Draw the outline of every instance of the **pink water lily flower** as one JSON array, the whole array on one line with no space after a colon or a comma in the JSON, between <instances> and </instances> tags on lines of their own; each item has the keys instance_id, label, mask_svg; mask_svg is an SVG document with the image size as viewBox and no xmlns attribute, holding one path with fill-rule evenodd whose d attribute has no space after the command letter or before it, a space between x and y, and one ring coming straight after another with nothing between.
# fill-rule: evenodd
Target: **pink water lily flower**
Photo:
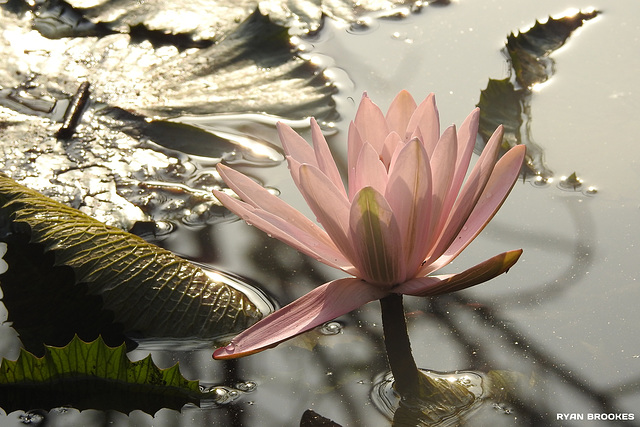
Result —
<instances>
[{"instance_id":1,"label":"pink water lily flower","mask_svg":"<svg viewBox=\"0 0 640 427\"><path fill-rule=\"evenodd\" d=\"M326 283L263 319L234 338L228 346L215 350L215 359L234 358L258 352L313 328L370 302L394 293L418 296L431 296L460 290L486 281L508 270L518 259L522 251L516 250L497 255L461 273L442 275L430 275L450 263L477 236L498 210L513 186L522 165L526 147L516 145L498 160L503 133L501 126L494 132L468 177L467 173L476 140L480 109L475 109L457 130L453 125L440 134L439 116L432 93L418 106L409 93L403 90L394 99L386 115L364 94L348 134L348 189L344 185L327 143L316 121L311 119L313 147L287 125L278 123L278 131L293 179L321 226L315 223L249 178L223 165L218 166L219 173L241 201L216 190L215 195L226 207L249 223L319 261L353 275Z\"/></svg>"}]
</instances>

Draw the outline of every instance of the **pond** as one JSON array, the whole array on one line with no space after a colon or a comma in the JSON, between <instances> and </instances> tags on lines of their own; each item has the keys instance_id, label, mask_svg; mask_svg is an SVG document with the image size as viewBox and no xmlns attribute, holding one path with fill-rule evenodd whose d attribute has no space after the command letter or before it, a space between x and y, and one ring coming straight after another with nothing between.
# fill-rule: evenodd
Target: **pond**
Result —
<instances>
[{"instance_id":1,"label":"pond","mask_svg":"<svg viewBox=\"0 0 640 427\"><path fill-rule=\"evenodd\" d=\"M436 425L451 426L515 426L640 425L640 351L638 305L640 298L637 238L640 231L640 147L637 143L640 84L638 79L640 39L640 3L631 0L555 1L464 0L404 9L390 18L364 13L357 24L327 18L319 31L293 38L302 58L323 69L323 76L334 85L335 114L325 114L322 124L336 158L345 160L347 126L364 91L385 110L397 92L405 88L418 99L435 92L442 125L459 124L477 104L490 79L501 80L513 76L503 49L509 33L525 32L538 21L568 16L578 10L599 12L573 31L563 46L548 53L553 65L548 80L534 86L528 96L522 137L542 152L537 160L544 164L544 180L531 175L518 180L505 204L484 231L444 272L459 272L495 254L522 247L524 255L508 273L471 289L434 298L405 297L404 301L414 358L420 368L445 376L466 375L481 387L482 398ZM292 425L391 426L388 409L390 393L383 377L388 372L378 303L374 302L267 351L232 361L212 360L213 343L203 340L144 339L127 356L135 361L151 354L155 364L164 369L179 363L181 375L215 391L216 398L177 410L163 409L151 414L138 409L126 414L113 410L29 407L0 415L0 425L48 425L275 426ZM174 228L153 241L183 257L240 276L255 284L280 306L342 275L240 221L227 217L194 225L184 221L165 221ZM257 160L237 162L238 167L313 219L282 160L273 117L250 114L237 117L233 138L268 141L266 153L253 150ZM221 118L186 114L172 121L224 133ZM0 355L10 360L18 357L20 341L5 322ZM185 150L197 167L210 167L210 162L191 143ZM273 112L310 136L302 118L285 112Z\"/></svg>"}]
</instances>

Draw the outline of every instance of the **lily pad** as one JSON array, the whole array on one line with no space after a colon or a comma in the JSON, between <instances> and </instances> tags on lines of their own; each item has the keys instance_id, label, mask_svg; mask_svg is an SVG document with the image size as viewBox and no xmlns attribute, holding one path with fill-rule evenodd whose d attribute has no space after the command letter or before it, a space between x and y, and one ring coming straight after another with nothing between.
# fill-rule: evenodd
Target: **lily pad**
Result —
<instances>
[{"instance_id":1,"label":"lily pad","mask_svg":"<svg viewBox=\"0 0 640 427\"><path fill-rule=\"evenodd\" d=\"M517 144L527 145L527 155L524 174L536 176L545 182L554 175L544 162L544 149L535 142L530 130L531 114L531 102L533 95L533 87L548 80L554 73L555 61L549 56L556 50L565 44L567 40L576 29L582 26L584 22L597 16L600 12L595 11L581 12L558 18L550 18L544 23L537 22L527 31L509 34L505 46L505 53L511 66L511 77L501 80L490 79L486 88L481 93L478 105L481 109L479 132L485 145L494 130L500 123L505 127L504 146L505 150Z\"/></svg>"},{"instance_id":2,"label":"lily pad","mask_svg":"<svg viewBox=\"0 0 640 427\"><path fill-rule=\"evenodd\" d=\"M53 265L71 267L75 283L85 284L87 295L100 296L105 310L112 313L114 322L123 325L125 331L132 331L147 337L190 337L218 339L235 334L259 320L263 315L253 302L243 293L223 281L215 281L198 267L166 250L151 244L136 236L105 224L16 183L7 177L0 176L0 210L18 230L29 235L32 243L43 245L44 252L53 252Z\"/></svg>"},{"instance_id":3,"label":"lily pad","mask_svg":"<svg viewBox=\"0 0 640 427\"><path fill-rule=\"evenodd\" d=\"M153 362L150 355L139 361L132 362L127 358L125 345L109 348L100 337L92 342L85 342L75 337L67 346L60 347L47 346L44 356L39 358L23 349L16 361L3 359L0 368L0 406L8 413L15 410L36 408L47 409L70 405L79 409L108 409L128 413L134 410L140 410L152 414L163 408L179 409L187 403L199 404L201 398L210 398L209 394L201 391L198 381L187 380L181 375L178 364L166 369L160 369Z\"/></svg>"},{"instance_id":4,"label":"lily pad","mask_svg":"<svg viewBox=\"0 0 640 427\"><path fill-rule=\"evenodd\" d=\"M584 21L592 19L600 13L595 11L580 12L571 15L558 18L550 18L543 23L537 21L529 30L516 34L512 33L508 36L506 44L506 51L511 63L515 76L516 81L523 87L527 88L545 81L554 73L554 60L548 56L562 46L574 31L583 25Z\"/></svg>"},{"instance_id":5,"label":"lily pad","mask_svg":"<svg viewBox=\"0 0 640 427\"><path fill-rule=\"evenodd\" d=\"M301 120L311 115L329 120L338 118L331 96L337 90L324 75L321 68L297 56L289 40L287 28L275 24L257 11L248 11L244 22L236 22L223 39L203 47L186 49L172 44L161 45L129 34L113 33L91 37L79 36L52 40L32 30L33 15L0 3L0 27L4 29L0 46L0 127L2 131L0 169L19 182L113 225L129 230L135 221L182 221L201 226L218 220L223 214L211 192L219 182L214 166L220 159L235 160L252 157L241 141L250 140L257 145L268 145L262 138L246 131L246 127L220 136L214 131L186 125L170 135L158 129L170 119L186 115L209 119L217 126L231 113L239 115L267 117L273 138L277 140L274 124L277 120ZM75 109L74 98L81 80L84 85L86 106ZM198 151L179 151L195 135L201 143ZM75 112L76 125L60 131L69 111ZM260 159L262 165L272 166L280 163L284 157Z\"/></svg>"}]
</instances>

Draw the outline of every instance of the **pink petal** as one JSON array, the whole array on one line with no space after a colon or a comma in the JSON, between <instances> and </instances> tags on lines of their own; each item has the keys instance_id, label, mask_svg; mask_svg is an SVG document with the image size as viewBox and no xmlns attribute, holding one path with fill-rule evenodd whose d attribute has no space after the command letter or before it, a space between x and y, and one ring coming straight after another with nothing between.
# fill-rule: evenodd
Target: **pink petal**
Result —
<instances>
[{"instance_id":1,"label":"pink petal","mask_svg":"<svg viewBox=\"0 0 640 427\"><path fill-rule=\"evenodd\" d=\"M386 115L386 119L390 132L395 132L403 137L405 137L410 119L417 106L414 99L407 90L402 90L394 99L391 104Z\"/></svg>"},{"instance_id":2,"label":"pink petal","mask_svg":"<svg viewBox=\"0 0 640 427\"><path fill-rule=\"evenodd\" d=\"M431 224L428 230L429 235L425 235L424 239L428 239L431 247L438 241L433 237L440 235L449 213L445 208L445 203L448 198L453 198L454 200L460 187L454 187L453 182L456 169L457 151L458 145L456 135L455 126L450 126L443 133L434 151L430 161L432 170L433 182L433 195Z\"/></svg>"},{"instance_id":3,"label":"pink petal","mask_svg":"<svg viewBox=\"0 0 640 427\"><path fill-rule=\"evenodd\" d=\"M298 168L300 164L305 163L311 164L317 166L317 160L313 149L308 142L290 127L284 123L278 122L276 125L281 142L286 155L294 160L294 162L289 161L289 166L293 177L297 184L298 181Z\"/></svg>"},{"instance_id":4,"label":"pink petal","mask_svg":"<svg viewBox=\"0 0 640 427\"><path fill-rule=\"evenodd\" d=\"M311 118L311 125L312 137L315 155L317 162L316 164L319 168L334 184L346 197L346 193L343 182L337 167L326 140L319 126L314 118Z\"/></svg>"},{"instance_id":5,"label":"pink petal","mask_svg":"<svg viewBox=\"0 0 640 427\"><path fill-rule=\"evenodd\" d=\"M308 205L315 214L318 221L323 227L334 243L345 256L348 259L352 260L354 256L353 246L349 238L349 216L350 206L349 202L336 186L317 168L307 164L303 164L300 168L300 182L301 192L305 199Z\"/></svg>"},{"instance_id":6,"label":"pink petal","mask_svg":"<svg viewBox=\"0 0 640 427\"><path fill-rule=\"evenodd\" d=\"M495 165L502 140L503 130L502 126L499 126L490 139L466 181L452 209L448 215L447 222L444 226L441 226L442 232L438 237L438 242L427 260L427 265L441 256L450 245L462 228L472 210L475 208L476 203L485 187L490 177ZM452 187L452 191L457 190Z\"/></svg>"},{"instance_id":7,"label":"pink petal","mask_svg":"<svg viewBox=\"0 0 640 427\"><path fill-rule=\"evenodd\" d=\"M380 159L379 155L373 147L369 143L365 143L362 149L356 165L356 170L352 181L350 181L350 187L356 192L366 186L374 187L378 192L384 194L387 184L387 169Z\"/></svg>"},{"instance_id":8,"label":"pink petal","mask_svg":"<svg viewBox=\"0 0 640 427\"><path fill-rule=\"evenodd\" d=\"M220 200L223 205L248 223L265 232L270 236L278 239L301 252L335 268L338 268L350 274L357 275L358 271L341 253L329 238L325 231L304 217L303 221L292 220L290 216L285 219L235 199L219 191L214 191L214 195Z\"/></svg>"},{"instance_id":9,"label":"pink petal","mask_svg":"<svg viewBox=\"0 0 640 427\"><path fill-rule=\"evenodd\" d=\"M371 301L379 299L385 296L386 292L359 279L353 278L337 279L315 289L281 309L273 313L236 336L227 347L217 349L212 356L216 359L227 359L245 356L273 347L284 341L349 312Z\"/></svg>"},{"instance_id":10,"label":"pink petal","mask_svg":"<svg viewBox=\"0 0 640 427\"><path fill-rule=\"evenodd\" d=\"M473 152L475 146L480 114L480 109L476 107L467 117L458 130L457 139L457 159L453 170L455 171L450 186L450 190L443 201L441 218L439 224L435 227L435 231L439 236L443 228L455 202L468 170L469 165Z\"/></svg>"},{"instance_id":11,"label":"pink petal","mask_svg":"<svg viewBox=\"0 0 640 427\"><path fill-rule=\"evenodd\" d=\"M405 143L398 133L392 131L385 139L382 150L380 154L380 158L384 165L388 168L395 153L405 145Z\"/></svg>"},{"instance_id":12,"label":"pink petal","mask_svg":"<svg viewBox=\"0 0 640 427\"><path fill-rule=\"evenodd\" d=\"M359 132L363 142L368 142L375 148L376 152L381 153L384 141L389 132L389 129L385 118L379 107L374 103L370 99L365 93L362 98L355 117L354 122Z\"/></svg>"},{"instance_id":13,"label":"pink petal","mask_svg":"<svg viewBox=\"0 0 640 427\"><path fill-rule=\"evenodd\" d=\"M513 187L521 169L526 149L524 145L519 145L509 150L497 163L483 192L461 230L443 255L437 259L427 271L435 271L455 259L464 248L482 231L504 202L507 196Z\"/></svg>"},{"instance_id":14,"label":"pink petal","mask_svg":"<svg viewBox=\"0 0 640 427\"><path fill-rule=\"evenodd\" d=\"M364 187L355 196L351 205L350 218L350 239L353 245L355 257L351 259L364 280L374 284L393 285L405 279L406 275L405 259L402 253L402 242L399 228L390 206L381 194L371 187Z\"/></svg>"},{"instance_id":15,"label":"pink petal","mask_svg":"<svg viewBox=\"0 0 640 427\"><path fill-rule=\"evenodd\" d=\"M427 249L430 243L429 236L429 227L432 204L432 186L431 179L432 175L429 160L426 152L420 141L414 139L407 143L398 153L390 165L389 176L385 197L389 204L397 221L402 238L402 242L409 275L413 275L426 255Z\"/></svg>"},{"instance_id":16,"label":"pink petal","mask_svg":"<svg viewBox=\"0 0 640 427\"><path fill-rule=\"evenodd\" d=\"M514 250L497 255L477 265L466 270L462 273L438 276L429 276L410 280L393 289L393 292L417 296L434 296L457 291L468 288L487 281L494 278L499 275L508 271L518 260L523 250Z\"/></svg>"},{"instance_id":17,"label":"pink petal","mask_svg":"<svg viewBox=\"0 0 640 427\"><path fill-rule=\"evenodd\" d=\"M355 182L356 167L364 142L355 124L351 122L348 129L348 166L349 200L352 200L357 191L354 185L351 184Z\"/></svg>"},{"instance_id":18,"label":"pink petal","mask_svg":"<svg viewBox=\"0 0 640 427\"><path fill-rule=\"evenodd\" d=\"M420 139L422 140L428 155L431 156L440 137L440 132L439 115L435 101L435 96L432 92L415 110L411 118L407 127L407 133L405 136L406 140L416 136L421 135Z\"/></svg>"}]
</instances>

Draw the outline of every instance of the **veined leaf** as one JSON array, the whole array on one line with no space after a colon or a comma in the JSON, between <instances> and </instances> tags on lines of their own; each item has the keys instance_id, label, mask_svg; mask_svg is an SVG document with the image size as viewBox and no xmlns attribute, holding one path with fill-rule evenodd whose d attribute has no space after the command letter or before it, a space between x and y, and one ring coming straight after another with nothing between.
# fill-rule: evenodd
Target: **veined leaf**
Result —
<instances>
[{"instance_id":1,"label":"veined leaf","mask_svg":"<svg viewBox=\"0 0 640 427\"><path fill-rule=\"evenodd\" d=\"M503 80L490 79L486 88L481 93L480 101L477 105L481 110L479 133L486 143L498 124L503 124L505 128L504 149L520 144L527 145L527 156L525 164L525 173L537 176L545 180L553 176L553 172L545 166L543 149L534 140L530 131L532 89L534 85L545 82L553 75L555 63L549 55L565 44L570 35L586 21L598 15L598 11L577 13L559 18L550 18L544 23L537 22L527 31L509 35L505 44L505 53L511 65L511 77Z\"/></svg>"},{"instance_id":2,"label":"veined leaf","mask_svg":"<svg viewBox=\"0 0 640 427\"><path fill-rule=\"evenodd\" d=\"M126 331L136 331L148 337L184 337L217 338L237 333L260 319L262 315L253 302L242 292L221 281L214 281L198 267L166 250L151 244L136 236L105 224L16 183L5 176L0 176L0 209L13 223L27 225L31 242L42 244L45 250L54 252L54 265L65 265L73 268L76 283L85 283L89 294L101 296L104 308L113 313L114 321L123 325Z\"/></svg>"},{"instance_id":3,"label":"veined leaf","mask_svg":"<svg viewBox=\"0 0 640 427\"><path fill-rule=\"evenodd\" d=\"M181 374L177 364L167 369L159 369L149 356L139 361L131 362L126 355L125 346L108 347L101 338L88 343L76 337L65 347L46 346L45 356L39 358L23 349L16 361L3 359L0 368L0 406L8 413L15 410L37 407L47 409L67 405L77 408L110 409L126 413L137 409L152 414L162 408L179 409L187 403L199 404L200 400L209 396L201 391L198 382L185 379Z\"/></svg>"},{"instance_id":4,"label":"veined leaf","mask_svg":"<svg viewBox=\"0 0 640 427\"><path fill-rule=\"evenodd\" d=\"M548 56L554 51L564 45L569 36L587 20L591 19L598 15L599 11L581 12L555 19L550 17L545 23L536 22L532 28L522 33L509 35L506 44L506 50L512 65L516 80L522 87L528 87L545 81L554 73L554 61Z\"/></svg>"}]
</instances>

